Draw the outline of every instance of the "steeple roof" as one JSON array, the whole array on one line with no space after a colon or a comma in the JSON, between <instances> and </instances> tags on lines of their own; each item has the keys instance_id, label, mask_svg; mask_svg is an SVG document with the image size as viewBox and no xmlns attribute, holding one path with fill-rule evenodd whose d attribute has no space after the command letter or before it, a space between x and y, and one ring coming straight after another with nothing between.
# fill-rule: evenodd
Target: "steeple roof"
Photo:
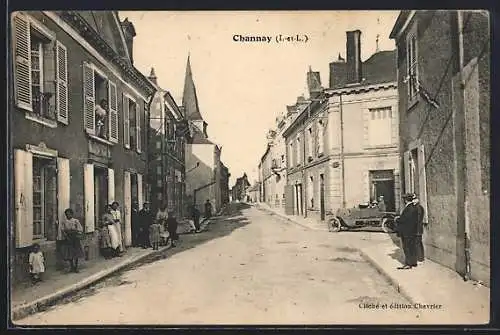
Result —
<instances>
[{"instance_id":1,"label":"steeple roof","mask_svg":"<svg viewBox=\"0 0 500 335\"><path fill-rule=\"evenodd\" d=\"M200 112L198 103L196 90L195 85L193 79L190 61L190 56L188 55L186 68L184 88L182 100L182 105L185 111L185 115L188 120L204 120Z\"/></svg>"}]
</instances>

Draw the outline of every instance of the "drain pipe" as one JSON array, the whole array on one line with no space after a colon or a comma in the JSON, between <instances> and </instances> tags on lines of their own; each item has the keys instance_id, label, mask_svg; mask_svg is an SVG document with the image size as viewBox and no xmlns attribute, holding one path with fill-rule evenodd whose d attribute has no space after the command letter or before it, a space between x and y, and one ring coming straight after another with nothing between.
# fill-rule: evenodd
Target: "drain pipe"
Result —
<instances>
[{"instance_id":1,"label":"drain pipe","mask_svg":"<svg viewBox=\"0 0 500 335\"><path fill-rule=\"evenodd\" d=\"M465 211L464 234L464 243L465 265L465 269L464 280L467 281L471 279L471 268L470 245L470 222L468 201L469 195L468 196L469 191L467 174L465 175L464 186L464 207ZM460 87L461 91L461 95L463 96L465 102L465 83L463 75L464 61L464 52L463 29L463 14L461 10L457 10L458 45L459 50L458 55L459 63L459 67L461 82ZM462 108L466 108L463 105Z\"/></svg>"}]
</instances>

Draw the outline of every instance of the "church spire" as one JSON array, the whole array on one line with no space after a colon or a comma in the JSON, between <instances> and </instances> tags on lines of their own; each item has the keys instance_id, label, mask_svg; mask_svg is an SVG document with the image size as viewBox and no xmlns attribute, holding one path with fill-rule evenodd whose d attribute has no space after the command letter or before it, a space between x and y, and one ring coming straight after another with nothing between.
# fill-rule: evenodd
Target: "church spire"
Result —
<instances>
[{"instance_id":1,"label":"church spire","mask_svg":"<svg viewBox=\"0 0 500 335\"><path fill-rule=\"evenodd\" d=\"M199 109L196 90L193 78L191 66L190 61L190 56L188 53L187 61L184 88L182 100L182 106L184 107L186 118L190 120L203 120L201 115Z\"/></svg>"},{"instance_id":2,"label":"church spire","mask_svg":"<svg viewBox=\"0 0 500 335\"><path fill-rule=\"evenodd\" d=\"M154 83L156 86L157 84L157 77L155 73L154 67L152 67L148 79Z\"/></svg>"}]
</instances>

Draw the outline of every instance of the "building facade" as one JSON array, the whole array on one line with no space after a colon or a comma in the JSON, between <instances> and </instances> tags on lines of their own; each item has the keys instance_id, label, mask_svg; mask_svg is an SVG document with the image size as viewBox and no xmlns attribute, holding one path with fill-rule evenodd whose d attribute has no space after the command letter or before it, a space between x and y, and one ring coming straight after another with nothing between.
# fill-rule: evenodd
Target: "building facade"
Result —
<instances>
[{"instance_id":1,"label":"building facade","mask_svg":"<svg viewBox=\"0 0 500 335\"><path fill-rule=\"evenodd\" d=\"M429 224L423 235L427 257L453 269L467 277L471 277L489 284L490 265L490 200L490 118L490 35L488 11L401 11L390 35L396 42L398 53L398 72L400 128L402 183L406 192L416 192L426 211L425 221Z\"/></svg>"},{"instance_id":2,"label":"building facade","mask_svg":"<svg viewBox=\"0 0 500 335\"><path fill-rule=\"evenodd\" d=\"M153 212L157 211L162 204L166 205L169 211L173 211L177 218L182 218L188 215L186 203L185 182L185 143L191 140L187 119L169 92L158 87L156 75L153 68L148 79L157 87L157 91L153 97L149 108L148 147L148 183L150 187L148 191Z\"/></svg>"},{"instance_id":3,"label":"building facade","mask_svg":"<svg viewBox=\"0 0 500 335\"><path fill-rule=\"evenodd\" d=\"M251 185L250 184L247 176L244 172L243 176L236 179L235 183L232 188L232 193L233 201L241 201L245 202L248 201L248 190Z\"/></svg>"},{"instance_id":4,"label":"building facade","mask_svg":"<svg viewBox=\"0 0 500 335\"><path fill-rule=\"evenodd\" d=\"M84 227L85 236L84 245L87 260L99 257L97 227L106 205L116 200L120 203L124 220L122 227L126 246L131 245L131 207L133 202L143 202L145 195L146 156L145 151L146 103L155 92L155 87L135 68L131 57L134 32L133 26L128 20L120 22L117 12L105 11L76 12L72 11L17 12L12 17L12 66L10 106L11 137L13 164L13 215L11 249L13 282L27 276L26 261L28 249L36 241L45 253L48 270L56 263L55 242L60 236L57 225L63 220L65 208L72 208Z\"/></svg>"},{"instance_id":5,"label":"building facade","mask_svg":"<svg viewBox=\"0 0 500 335\"><path fill-rule=\"evenodd\" d=\"M182 106L185 116L188 121L189 130L192 135L185 147L186 181L186 196L188 205L195 204L201 210L204 204L208 199L212 204L214 211L218 212L228 197L228 181L229 172L221 162L221 148L210 140L207 131L208 124L204 120L200 112L198 102L196 90L192 74L191 66L189 57L188 57L186 70L185 83L182 102Z\"/></svg>"},{"instance_id":6,"label":"building facade","mask_svg":"<svg viewBox=\"0 0 500 335\"><path fill-rule=\"evenodd\" d=\"M383 196L389 211L397 211L400 205L398 134L398 115L395 51L378 51L365 61L361 61L361 31L347 31L347 60L340 59L330 64L330 80L329 87L324 89L321 84L319 73L309 70L307 77L309 96L306 107L301 109L298 115L284 133L286 140L288 163L287 194L293 205L288 208L288 212L323 220L328 214L333 214L340 208L351 208Z\"/></svg>"}]
</instances>

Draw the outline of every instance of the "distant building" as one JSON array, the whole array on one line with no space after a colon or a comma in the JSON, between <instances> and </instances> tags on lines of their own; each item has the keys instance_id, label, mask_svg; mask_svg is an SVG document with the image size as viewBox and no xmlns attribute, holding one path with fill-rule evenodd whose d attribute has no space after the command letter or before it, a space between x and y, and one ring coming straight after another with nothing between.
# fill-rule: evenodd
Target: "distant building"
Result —
<instances>
[{"instance_id":1,"label":"distant building","mask_svg":"<svg viewBox=\"0 0 500 335\"><path fill-rule=\"evenodd\" d=\"M402 182L405 192L415 192L426 210L425 221L429 224L423 235L427 257L456 270L460 273L489 284L490 280L490 107L490 39L489 16L487 11L417 11L403 10L397 19L390 36L396 42L398 53L398 73L401 156Z\"/></svg>"},{"instance_id":2,"label":"distant building","mask_svg":"<svg viewBox=\"0 0 500 335\"><path fill-rule=\"evenodd\" d=\"M232 195L233 201L246 201L248 200L247 193L248 188L252 185L247 181L249 180L245 172L242 177L237 178L236 182L232 188Z\"/></svg>"},{"instance_id":3,"label":"distant building","mask_svg":"<svg viewBox=\"0 0 500 335\"><path fill-rule=\"evenodd\" d=\"M354 207L383 195L388 209L393 212L399 208L400 200L399 175L398 126L396 56L396 51L378 51L363 63L360 57L361 53L360 30L347 32L347 60L340 59L330 64L330 86L326 89L322 87L319 72L309 70L307 77L309 96L307 103L283 134L286 140L288 169L286 199L288 212L324 220L327 214L334 214L338 208Z\"/></svg>"},{"instance_id":4,"label":"distant building","mask_svg":"<svg viewBox=\"0 0 500 335\"><path fill-rule=\"evenodd\" d=\"M247 194L251 203L258 203L260 198L259 189L260 191L260 183L258 182L254 182L254 184L250 186L247 190Z\"/></svg>"},{"instance_id":5,"label":"distant building","mask_svg":"<svg viewBox=\"0 0 500 335\"><path fill-rule=\"evenodd\" d=\"M229 192L227 183L229 172L223 166L221 162L221 148L210 140L207 131L207 124L200 113L195 85L193 79L190 61L188 56L186 70L184 91L183 93L182 106L189 125L189 130L192 135L186 146L185 160L186 164L186 188L187 202L196 204L200 210L207 199L211 202L215 212L219 211Z\"/></svg>"}]
</instances>

